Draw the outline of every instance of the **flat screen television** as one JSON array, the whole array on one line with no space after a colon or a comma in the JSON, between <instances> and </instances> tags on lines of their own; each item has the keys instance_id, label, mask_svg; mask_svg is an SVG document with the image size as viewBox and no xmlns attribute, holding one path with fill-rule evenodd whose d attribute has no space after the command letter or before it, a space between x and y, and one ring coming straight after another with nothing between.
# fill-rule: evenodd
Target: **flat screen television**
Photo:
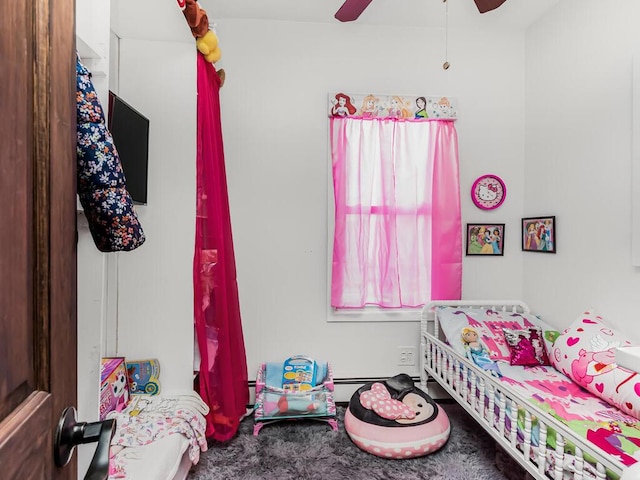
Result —
<instances>
[{"instance_id":1,"label":"flat screen television","mask_svg":"<svg viewBox=\"0 0 640 480\"><path fill-rule=\"evenodd\" d=\"M126 186L133 200L134 204L143 205L147 204L148 153L149 137L149 119L115 94L109 91L109 104L108 127L113 137L114 143L119 155L126 181Z\"/></svg>"}]
</instances>

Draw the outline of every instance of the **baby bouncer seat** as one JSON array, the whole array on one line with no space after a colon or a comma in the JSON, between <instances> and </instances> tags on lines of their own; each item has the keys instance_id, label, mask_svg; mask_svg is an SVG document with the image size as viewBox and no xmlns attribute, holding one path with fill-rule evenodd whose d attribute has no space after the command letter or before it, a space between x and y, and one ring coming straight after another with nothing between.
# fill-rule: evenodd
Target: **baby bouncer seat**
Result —
<instances>
[{"instance_id":1,"label":"baby bouncer seat","mask_svg":"<svg viewBox=\"0 0 640 480\"><path fill-rule=\"evenodd\" d=\"M338 430L336 418L336 408L333 395L334 387L331 367L328 362L317 362L306 356L298 355L286 359L284 362L270 362L261 364L256 378L256 401L254 415L254 429L253 433L257 436L260 430L264 425L282 420L307 419L326 421L334 430Z\"/></svg>"}]
</instances>

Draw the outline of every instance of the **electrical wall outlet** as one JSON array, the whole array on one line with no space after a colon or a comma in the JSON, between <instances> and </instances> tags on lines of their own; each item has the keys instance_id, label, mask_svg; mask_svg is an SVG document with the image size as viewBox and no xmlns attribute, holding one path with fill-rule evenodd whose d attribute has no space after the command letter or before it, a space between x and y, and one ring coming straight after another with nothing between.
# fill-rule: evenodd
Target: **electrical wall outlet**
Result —
<instances>
[{"instance_id":1,"label":"electrical wall outlet","mask_svg":"<svg viewBox=\"0 0 640 480\"><path fill-rule=\"evenodd\" d=\"M399 366L415 366L417 359L417 348L412 346L397 346L397 361Z\"/></svg>"}]
</instances>

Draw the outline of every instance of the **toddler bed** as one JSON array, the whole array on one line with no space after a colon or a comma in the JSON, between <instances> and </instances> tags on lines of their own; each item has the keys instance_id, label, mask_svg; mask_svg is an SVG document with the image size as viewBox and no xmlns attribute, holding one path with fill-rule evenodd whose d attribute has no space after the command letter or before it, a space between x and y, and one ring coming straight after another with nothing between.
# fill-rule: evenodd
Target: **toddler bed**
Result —
<instances>
[{"instance_id":1,"label":"toddler bed","mask_svg":"<svg viewBox=\"0 0 640 480\"><path fill-rule=\"evenodd\" d=\"M614 346L631 344L620 335L607 327L601 317L592 312L585 312L568 328L559 332L531 312L525 303L517 301L435 301L423 308L421 327L421 387L427 392L427 380L430 375L536 480L574 480L590 479L609 480L640 480L640 374L617 366L611 356ZM481 345L486 355L474 352L474 345Z\"/></svg>"},{"instance_id":2,"label":"toddler bed","mask_svg":"<svg viewBox=\"0 0 640 480\"><path fill-rule=\"evenodd\" d=\"M206 425L205 416L210 409L196 392L187 392L180 395L135 395L122 412L110 412L106 418L114 418L118 424L111 442L109 480L125 479L130 480L185 480L191 466L199 462L200 454L208 449L205 433Z\"/></svg>"}]
</instances>

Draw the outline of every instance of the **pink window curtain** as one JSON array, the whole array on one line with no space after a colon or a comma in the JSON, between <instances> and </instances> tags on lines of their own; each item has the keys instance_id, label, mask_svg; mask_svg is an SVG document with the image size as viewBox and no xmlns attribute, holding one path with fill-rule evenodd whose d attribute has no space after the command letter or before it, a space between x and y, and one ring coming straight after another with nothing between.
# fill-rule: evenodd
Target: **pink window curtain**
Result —
<instances>
[{"instance_id":1,"label":"pink window curtain","mask_svg":"<svg viewBox=\"0 0 640 480\"><path fill-rule=\"evenodd\" d=\"M206 437L221 442L231 439L237 431L240 419L245 413L249 398L247 367L240 313L231 225L230 220L219 103L220 80L212 64L206 61L202 55L197 55L197 189L196 226L194 262L194 314L196 334L201 359L197 390L210 409L207 419Z\"/></svg>"},{"instance_id":2,"label":"pink window curtain","mask_svg":"<svg viewBox=\"0 0 640 480\"><path fill-rule=\"evenodd\" d=\"M419 307L431 300L461 299L462 242L457 135L453 120L399 121L392 119L371 119L330 117L331 149L333 168L335 211L335 227L333 253L331 305L335 308L356 308L372 305L388 308Z\"/></svg>"}]
</instances>

